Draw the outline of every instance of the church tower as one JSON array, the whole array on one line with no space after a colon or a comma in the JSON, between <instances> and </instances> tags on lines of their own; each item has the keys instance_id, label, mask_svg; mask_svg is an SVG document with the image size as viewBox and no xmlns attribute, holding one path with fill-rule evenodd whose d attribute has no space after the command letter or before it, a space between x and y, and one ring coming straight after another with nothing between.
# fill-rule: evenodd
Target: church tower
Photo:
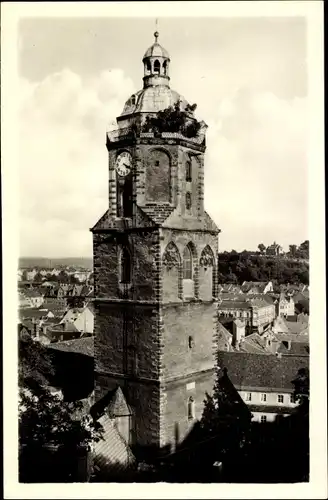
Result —
<instances>
[{"instance_id":1,"label":"church tower","mask_svg":"<svg viewBox=\"0 0 328 500\"><path fill-rule=\"evenodd\" d=\"M132 95L126 102L122 113L117 119L117 129L107 134L109 177L109 208L92 229L93 242L95 295L95 395L97 401L118 387L122 390L132 414L129 424L128 440L137 449L174 447L183 440L202 413L205 392L211 392L214 381L214 353L213 346L216 330L216 316L218 235L220 231L204 209L204 181L205 123L198 124L193 115L193 108L176 92L170 88L169 66L171 61L168 52L159 44L157 31L154 42L143 57L144 72L143 89ZM157 122L158 112L174 106L185 112L185 121L178 127L168 121Z\"/></svg>"}]
</instances>

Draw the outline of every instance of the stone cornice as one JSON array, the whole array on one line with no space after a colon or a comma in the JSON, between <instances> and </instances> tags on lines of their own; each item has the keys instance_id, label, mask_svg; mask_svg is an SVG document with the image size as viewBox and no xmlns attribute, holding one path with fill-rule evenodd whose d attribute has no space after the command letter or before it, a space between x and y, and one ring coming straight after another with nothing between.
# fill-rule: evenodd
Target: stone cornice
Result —
<instances>
[{"instance_id":1,"label":"stone cornice","mask_svg":"<svg viewBox=\"0 0 328 500\"><path fill-rule=\"evenodd\" d=\"M178 133L164 133L159 136L154 136L154 134L146 133L138 135L134 135L131 131L116 135L112 134L112 141L110 133L107 133L106 144L108 151L128 146L145 145L158 146L179 145L204 153L206 149L205 139L201 142L197 139L189 138L185 137Z\"/></svg>"}]
</instances>

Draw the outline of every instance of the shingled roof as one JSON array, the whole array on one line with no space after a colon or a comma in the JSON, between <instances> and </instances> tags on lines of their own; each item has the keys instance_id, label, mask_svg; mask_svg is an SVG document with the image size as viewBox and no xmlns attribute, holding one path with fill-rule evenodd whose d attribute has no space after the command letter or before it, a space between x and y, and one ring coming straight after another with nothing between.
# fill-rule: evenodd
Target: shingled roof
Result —
<instances>
[{"instance_id":1,"label":"shingled roof","mask_svg":"<svg viewBox=\"0 0 328 500\"><path fill-rule=\"evenodd\" d=\"M283 356L279 358L275 356L265 356L257 354L240 352L219 352L217 357L218 365L221 369L226 368L230 379L235 386L237 390L262 390L275 392L276 391L293 392L294 387L292 382L296 377L300 368L308 368L309 364L309 357L291 356Z\"/></svg>"},{"instance_id":2,"label":"shingled roof","mask_svg":"<svg viewBox=\"0 0 328 500\"><path fill-rule=\"evenodd\" d=\"M92 357L94 356L94 337L83 337L77 339L53 343L48 346L48 348L54 349L62 351L71 352L82 354Z\"/></svg>"}]
</instances>

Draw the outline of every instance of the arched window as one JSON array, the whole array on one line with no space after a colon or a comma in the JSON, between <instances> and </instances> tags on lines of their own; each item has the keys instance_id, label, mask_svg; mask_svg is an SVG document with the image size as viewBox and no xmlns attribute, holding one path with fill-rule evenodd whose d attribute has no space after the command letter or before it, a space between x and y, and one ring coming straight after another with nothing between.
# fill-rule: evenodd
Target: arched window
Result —
<instances>
[{"instance_id":1,"label":"arched window","mask_svg":"<svg viewBox=\"0 0 328 500\"><path fill-rule=\"evenodd\" d=\"M188 420L191 420L195 418L195 405L194 398L192 397L190 397L188 401Z\"/></svg>"},{"instance_id":2,"label":"arched window","mask_svg":"<svg viewBox=\"0 0 328 500\"><path fill-rule=\"evenodd\" d=\"M154 65L154 74L160 74L160 62L157 60L155 60Z\"/></svg>"},{"instance_id":3,"label":"arched window","mask_svg":"<svg viewBox=\"0 0 328 500\"><path fill-rule=\"evenodd\" d=\"M186 180L187 182L191 182L192 180L192 170L191 161L188 160L186 163Z\"/></svg>"},{"instance_id":4,"label":"arched window","mask_svg":"<svg viewBox=\"0 0 328 500\"><path fill-rule=\"evenodd\" d=\"M149 74L151 71L151 64L149 60L148 60L146 64L146 70Z\"/></svg>"},{"instance_id":5,"label":"arched window","mask_svg":"<svg viewBox=\"0 0 328 500\"><path fill-rule=\"evenodd\" d=\"M192 254L191 250L189 246L186 246L184 250L183 257L183 279L188 279L192 280L193 278L193 263Z\"/></svg>"},{"instance_id":6,"label":"arched window","mask_svg":"<svg viewBox=\"0 0 328 500\"><path fill-rule=\"evenodd\" d=\"M167 75L167 68L168 70L167 65L167 61L165 60L163 64L163 67L164 75Z\"/></svg>"},{"instance_id":7,"label":"arched window","mask_svg":"<svg viewBox=\"0 0 328 500\"><path fill-rule=\"evenodd\" d=\"M128 218L132 217L132 183L131 178L127 178L125 182L123 194L123 217L127 217Z\"/></svg>"},{"instance_id":8,"label":"arched window","mask_svg":"<svg viewBox=\"0 0 328 500\"><path fill-rule=\"evenodd\" d=\"M124 181L117 181L117 216L125 218L131 218L133 213L132 192L132 183L131 172L125 179Z\"/></svg>"},{"instance_id":9,"label":"arched window","mask_svg":"<svg viewBox=\"0 0 328 500\"><path fill-rule=\"evenodd\" d=\"M131 283L131 258L130 253L127 248L123 248L121 253L120 264L120 278L121 283L126 284Z\"/></svg>"},{"instance_id":10,"label":"arched window","mask_svg":"<svg viewBox=\"0 0 328 500\"><path fill-rule=\"evenodd\" d=\"M186 210L190 210L191 208L191 194L192 193L188 192L186 194L185 204L186 206Z\"/></svg>"},{"instance_id":11,"label":"arched window","mask_svg":"<svg viewBox=\"0 0 328 500\"><path fill-rule=\"evenodd\" d=\"M135 95L132 95L131 98L131 104L134 105L135 105L136 101L136 99Z\"/></svg>"}]
</instances>

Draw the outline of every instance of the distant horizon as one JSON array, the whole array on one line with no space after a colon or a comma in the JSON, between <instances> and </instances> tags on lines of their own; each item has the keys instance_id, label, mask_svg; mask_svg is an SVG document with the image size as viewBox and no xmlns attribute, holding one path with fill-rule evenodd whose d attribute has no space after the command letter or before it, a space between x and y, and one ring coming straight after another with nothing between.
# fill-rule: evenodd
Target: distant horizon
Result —
<instances>
[{"instance_id":1,"label":"distant horizon","mask_svg":"<svg viewBox=\"0 0 328 500\"><path fill-rule=\"evenodd\" d=\"M93 255L91 254L92 255L76 256L53 256L29 255L21 255L20 254L19 259L43 259L50 260L69 259L73 260L74 259L93 259ZM229 252L235 251L238 253L240 253L244 251L259 251L258 247L254 249L250 248L249 249L245 248L242 250L237 250L236 248L232 248L230 249L224 249L220 250L220 248L218 253ZM306 240L304 240L297 243L291 243L291 245L294 244L298 246ZM281 245L280 245L285 252L287 253L289 250L289 248L285 250L285 248ZM275 242L273 242L268 245L264 245L267 247L273 243ZM280 243L276 241L274 241L278 244ZM261 241L259 244L262 243Z\"/></svg>"}]
</instances>

